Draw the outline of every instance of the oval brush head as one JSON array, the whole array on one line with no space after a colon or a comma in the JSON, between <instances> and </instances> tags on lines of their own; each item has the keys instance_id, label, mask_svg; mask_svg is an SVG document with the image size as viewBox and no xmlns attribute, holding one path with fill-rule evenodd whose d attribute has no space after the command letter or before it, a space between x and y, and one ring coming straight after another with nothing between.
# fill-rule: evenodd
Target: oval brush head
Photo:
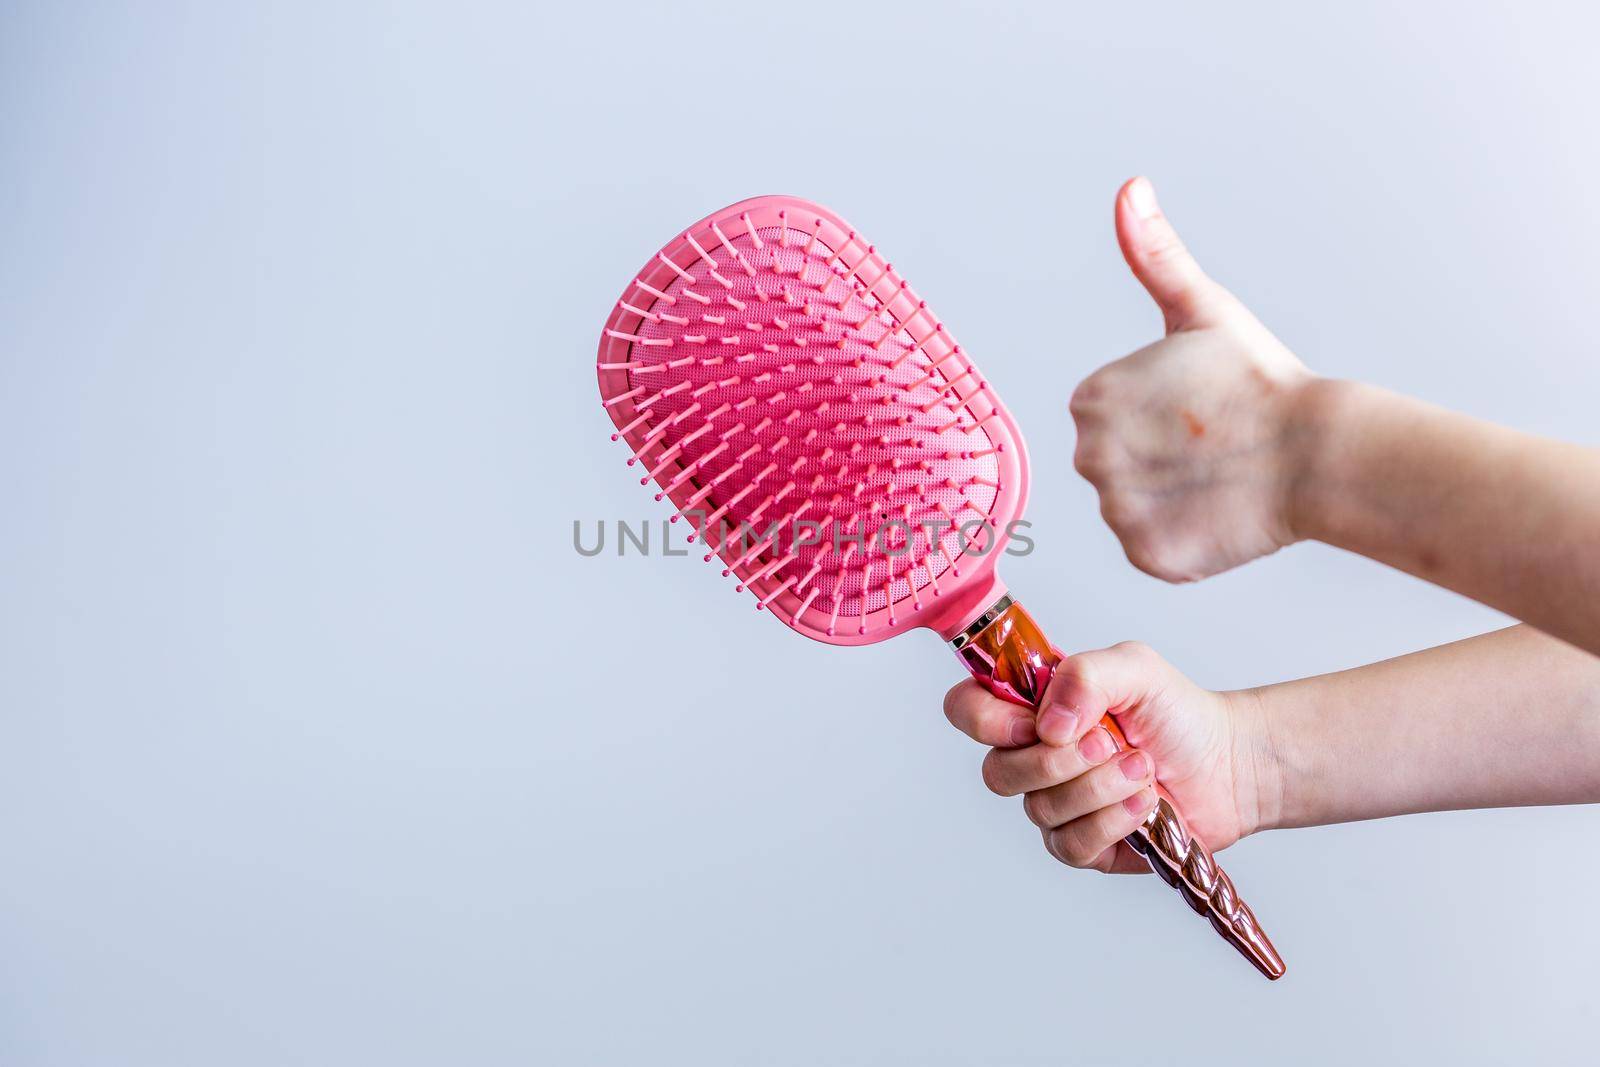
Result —
<instances>
[{"instance_id":1,"label":"oval brush head","mask_svg":"<svg viewBox=\"0 0 1600 1067\"><path fill-rule=\"evenodd\" d=\"M693 225L657 253L627 288L606 323L599 348L598 372L602 399L646 484L653 479L695 531L737 585L792 628L824 642L853 645L880 641L916 626L956 631L999 594L994 563L1025 501L1027 464L1019 431L975 366L928 307L871 245L831 211L798 198L769 195L730 206Z\"/></svg>"}]
</instances>

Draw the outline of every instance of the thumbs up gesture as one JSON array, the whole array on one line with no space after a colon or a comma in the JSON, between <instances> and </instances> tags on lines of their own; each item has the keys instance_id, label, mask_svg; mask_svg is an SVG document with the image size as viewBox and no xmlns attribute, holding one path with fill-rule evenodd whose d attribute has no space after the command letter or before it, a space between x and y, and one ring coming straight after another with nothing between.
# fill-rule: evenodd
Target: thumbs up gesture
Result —
<instances>
[{"instance_id":1,"label":"thumbs up gesture","mask_svg":"<svg viewBox=\"0 0 1600 1067\"><path fill-rule=\"evenodd\" d=\"M1074 465L1099 491L1102 513L1136 568L1169 582L1193 581L1234 567L1296 541L1295 498L1315 446L1309 386L1319 380L1230 293L1204 273L1161 210L1150 182L1141 176L1125 184L1116 198L1116 233L1127 264L1163 313L1166 337L1096 371L1078 386L1070 405L1079 432Z\"/></svg>"}]
</instances>

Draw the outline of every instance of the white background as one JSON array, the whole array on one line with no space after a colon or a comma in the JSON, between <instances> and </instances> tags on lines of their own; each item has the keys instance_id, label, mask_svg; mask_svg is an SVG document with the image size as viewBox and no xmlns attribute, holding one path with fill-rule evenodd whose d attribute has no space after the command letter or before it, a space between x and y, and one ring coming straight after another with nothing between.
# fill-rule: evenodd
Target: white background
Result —
<instances>
[{"instance_id":1,"label":"white background","mask_svg":"<svg viewBox=\"0 0 1600 1067\"><path fill-rule=\"evenodd\" d=\"M980 786L980 749L945 724L938 703L960 668L928 633L865 649L831 649L791 635L695 558L579 557L572 521L661 518L598 405L592 364L601 321L635 270L683 225L743 196L786 191L832 205L887 252L973 355L1029 434L1036 554L1005 563L1007 581L1064 648L1143 638L1207 686L1236 687L1351 666L1500 626L1490 611L1357 558L1307 545L1195 587L1169 588L1129 568L1071 464L1067 395L1083 374L1155 337L1160 319L1122 266L1110 225L1117 184L1147 172L1199 258L1319 371L1381 384L1532 431L1600 444L1595 15L1567 7L903 4L636 5L9 5L0 21L0 1055L5 1064L878 1064L1586 1062L1595 1021L1599 810L1469 812L1259 836L1223 858L1291 966L1284 982L1265 984L1152 878L1104 878L1055 865L1018 809Z\"/></svg>"}]
</instances>

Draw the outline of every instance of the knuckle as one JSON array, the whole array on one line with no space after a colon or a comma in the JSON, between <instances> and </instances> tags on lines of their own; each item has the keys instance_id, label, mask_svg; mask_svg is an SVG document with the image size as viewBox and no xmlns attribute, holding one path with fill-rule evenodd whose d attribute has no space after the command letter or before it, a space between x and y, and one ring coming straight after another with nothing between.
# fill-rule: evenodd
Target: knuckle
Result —
<instances>
[{"instance_id":1,"label":"knuckle","mask_svg":"<svg viewBox=\"0 0 1600 1067\"><path fill-rule=\"evenodd\" d=\"M1069 411L1076 419L1093 411L1101 397L1103 390L1103 385L1096 374L1085 379L1076 387L1069 400Z\"/></svg>"},{"instance_id":2,"label":"knuckle","mask_svg":"<svg viewBox=\"0 0 1600 1067\"><path fill-rule=\"evenodd\" d=\"M968 684L964 682L951 688L945 695L943 699L943 710L946 717L952 724L959 725L964 717L962 711Z\"/></svg>"},{"instance_id":3,"label":"knuckle","mask_svg":"<svg viewBox=\"0 0 1600 1067\"><path fill-rule=\"evenodd\" d=\"M1128 824L1130 832L1144 822L1149 816L1151 811L1158 803L1159 795L1151 786L1146 785L1135 791L1133 796L1140 798L1142 815L1124 809L1124 815Z\"/></svg>"},{"instance_id":4,"label":"knuckle","mask_svg":"<svg viewBox=\"0 0 1600 1067\"><path fill-rule=\"evenodd\" d=\"M1119 761L1126 753L1118 752L1105 764L1098 768L1090 785L1091 803L1097 807L1102 808L1119 801L1129 792L1130 783L1119 767Z\"/></svg>"},{"instance_id":5,"label":"knuckle","mask_svg":"<svg viewBox=\"0 0 1600 1067\"><path fill-rule=\"evenodd\" d=\"M1080 437L1074 452L1073 462L1075 470L1081 475L1092 482L1098 483L1100 477L1107 472L1109 466L1105 450L1085 437Z\"/></svg>"},{"instance_id":6,"label":"knuckle","mask_svg":"<svg viewBox=\"0 0 1600 1067\"><path fill-rule=\"evenodd\" d=\"M1023 800L1023 810L1029 821L1042 829L1048 829L1051 825L1049 821L1049 800L1042 790L1026 793Z\"/></svg>"},{"instance_id":7,"label":"knuckle","mask_svg":"<svg viewBox=\"0 0 1600 1067\"><path fill-rule=\"evenodd\" d=\"M1146 525L1147 515L1143 504L1133 495L1116 487L1115 483L1107 484L1104 480L1096 485L1101 488L1101 513L1104 520L1123 541L1130 552L1136 549L1141 553L1148 554L1152 551Z\"/></svg>"},{"instance_id":8,"label":"knuckle","mask_svg":"<svg viewBox=\"0 0 1600 1067\"><path fill-rule=\"evenodd\" d=\"M1141 662L1149 663L1160 659L1159 654L1148 644L1139 640L1125 640L1114 646L1115 650L1123 653Z\"/></svg>"},{"instance_id":9,"label":"knuckle","mask_svg":"<svg viewBox=\"0 0 1600 1067\"><path fill-rule=\"evenodd\" d=\"M1100 510L1103 518L1107 523L1115 528L1130 526L1134 518L1134 510L1126 493L1109 488L1102 492Z\"/></svg>"},{"instance_id":10,"label":"knuckle","mask_svg":"<svg viewBox=\"0 0 1600 1067\"><path fill-rule=\"evenodd\" d=\"M1089 848L1080 834L1064 830L1055 830L1050 832L1052 853L1062 862L1070 866L1081 869L1088 867L1098 855L1100 850Z\"/></svg>"},{"instance_id":11,"label":"knuckle","mask_svg":"<svg viewBox=\"0 0 1600 1067\"><path fill-rule=\"evenodd\" d=\"M1124 538L1124 548L1125 554L1131 565L1142 572L1159 579L1170 582L1174 580L1161 552L1142 539L1131 537ZM1108 517L1106 521L1116 529L1121 528Z\"/></svg>"},{"instance_id":12,"label":"knuckle","mask_svg":"<svg viewBox=\"0 0 1600 1067\"><path fill-rule=\"evenodd\" d=\"M1086 774L1083 789L1085 806L1099 810L1116 798L1114 794L1117 783L1114 776L1120 777L1115 764L1116 755L1109 760Z\"/></svg>"},{"instance_id":13,"label":"knuckle","mask_svg":"<svg viewBox=\"0 0 1600 1067\"><path fill-rule=\"evenodd\" d=\"M992 792L1000 796L1009 796L1013 793L1008 787L1008 782L1000 761L1000 754L998 750L991 750L984 759L981 770L982 778L986 787Z\"/></svg>"},{"instance_id":14,"label":"knuckle","mask_svg":"<svg viewBox=\"0 0 1600 1067\"><path fill-rule=\"evenodd\" d=\"M1050 785L1060 785L1074 778L1082 768L1081 758L1075 745L1067 745L1062 747L1044 746L1044 757L1041 770Z\"/></svg>"}]
</instances>

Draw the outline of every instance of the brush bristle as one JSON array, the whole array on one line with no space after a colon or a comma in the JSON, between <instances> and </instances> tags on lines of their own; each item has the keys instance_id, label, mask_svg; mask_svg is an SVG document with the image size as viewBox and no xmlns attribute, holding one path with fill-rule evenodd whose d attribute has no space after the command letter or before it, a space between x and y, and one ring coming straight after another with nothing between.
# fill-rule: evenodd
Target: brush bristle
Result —
<instances>
[{"instance_id":1,"label":"brush bristle","mask_svg":"<svg viewBox=\"0 0 1600 1067\"><path fill-rule=\"evenodd\" d=\"M647 483L653 479L689 521L729 574L757 596L757 605L829 635L895 626L904 613L945 592L944 585L996 543L1001 454L1008 447L998 408L971 363L909 286L854 232L836 232L823 220L786 210L758 225L747 213L714 217L667 246L634 282L605 331L600 368L604 400Z\"/></svg>"}]
</instances>

